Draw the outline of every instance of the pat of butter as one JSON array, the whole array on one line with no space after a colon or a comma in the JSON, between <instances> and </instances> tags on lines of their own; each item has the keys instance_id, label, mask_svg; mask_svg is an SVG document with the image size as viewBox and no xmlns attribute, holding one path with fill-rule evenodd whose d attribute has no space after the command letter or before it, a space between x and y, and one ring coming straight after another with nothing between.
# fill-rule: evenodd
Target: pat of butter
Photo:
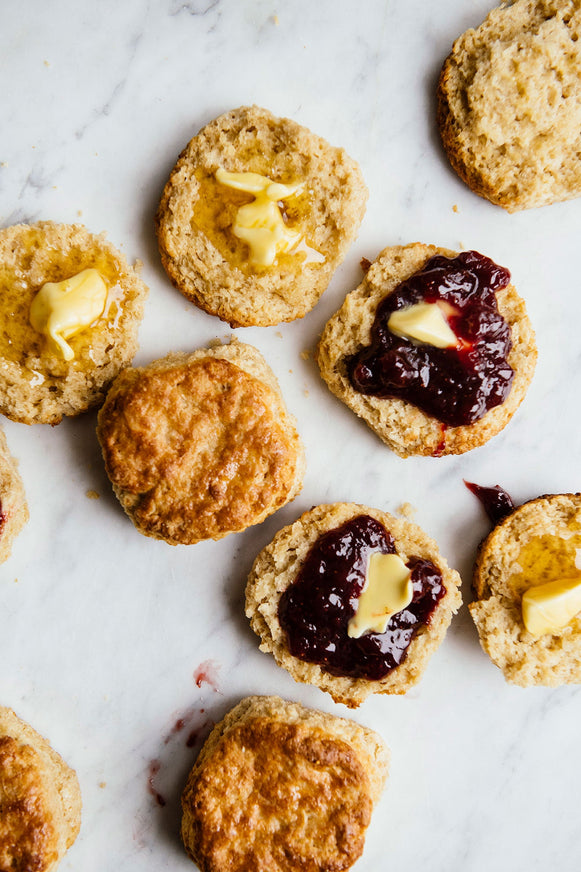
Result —
<instances>
[{"instance_id":1,"label":"pat of butter","mask_svg":"<svg viewBox=\"0 0 581 872\"><path fill-rule=\"evenodd\" d=\"M296 246L302 238L301 234L288 228L285 224L278 202L292 197L301 190L302 184L287 185L275 182L265 176L255 173L230 173L221 168L216 171L216 180L225 186L251 194L255 197L254 202L239 207L232 230L234 234L250 247L250 260L253 265L263 267L271 266L279 253L287 252Z\"/></svg>"},{"instance_id":2,"label":"pat of butter","mask_svg":"<svg viewBox=\"0 0 581 872\"><path fill-rule=\"evenodd\" d=\"M358 600L356 613L350 620L348 626L348 635L353 638L358 638L367 632L384 633L391 617L408 606L413 598L413 586L411 580L411 572L397 555L373 553L369 559L366 576L366 581Z\"/></svg>"},{"instance_id":3,"label":"pat of butter","mask_svg":"<svg viewBox=\"0 0 581 872\"><path fill-rule=\"evenodd\" d=\"M49 337L60 351L65 360L69 361L74 358L74 351L66 340L88 327L101 316L104 310L108 291L105 281L96 269L90 268L58 283L47 282L43 285L31 304L30 313L30 322L33 328Z\"/></svg>"},{"instance_id":4,"label":"pat of butter","mask_svg":"<svg viewBox=\"0 0 581 872\"><path fill-rule=\"evenodd\" d=\"M565 627L581 610L581 577L560 579L529 588L522 597L522 613L525 626L530 633L536 636L553 633Z\"/></svg>"},{"instance_id":5,"label":"pat of butter","mask_svg":"<svg viewBox=\"0 0 581 872\"><path fill-rule=\"evenodd\" d=\"M458 343L458 338L449 325L438 303L420 303L394 311L388 321L388 329L396 335L440 348L448 348L455 347Z\"/></svg>"}]
</instances>

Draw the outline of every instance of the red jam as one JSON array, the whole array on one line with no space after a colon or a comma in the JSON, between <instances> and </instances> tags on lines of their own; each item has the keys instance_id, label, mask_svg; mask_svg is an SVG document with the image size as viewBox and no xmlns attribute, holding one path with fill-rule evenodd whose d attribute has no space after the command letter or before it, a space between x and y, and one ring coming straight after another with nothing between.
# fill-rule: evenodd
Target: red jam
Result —
<instances>
[{"instance_id":1,"label":"red jam","mask_svg":"<svg viewBox=\"0 0 581 872\"><path fill-rule=\"evenodd\" d=\"M371 344L346 360L347 370L352 386L361 393L386 398L404 399L447 426L469 425L483 417L488 410L504 402L510 390L514 373L507 359L512 346L510 328L498 310L495 293L510 284L510 272L474 250L449 258L439 255L430 259L422 270L409 278L383 299L378 307L371 333ZM455 310L446 320L460 341L455 348L438 348L396 336L386 326L393 311L422 302L433 303L443 300Z\"/></svg>"},{"instance_id":2,"label":"red jam","mask_svg":"<svg viewBox=\"0 0 581 872\"><path fill-rule=\"evenodd\" d=\"M496 525L501 522L504 518L511 514L515 507L512 499L508 493L498 485L493 487L484 487L468 481L464 480L466 487L479 499L492 523Z\"/></svg>"},{"instance_id":3,"label":"red jam","mask_svg":"<svg viewBox=\"0 0 581 872\"><path fill-rule=\"evenodd\" d=\"M324 534L313 545L299 574L280 599L278 615L291 654L302 660L318 664L332 675L379 680L405 660L410 643L419 628L429 623L439 601L446 592L440 571L432 562L412 556L406 565L412 572L413 599L409 606L391 618L384 633L368 633L357 639L347 636L348 624L356 611L358 598L364 585L368 560L371 553L395 553L394 537L375 519L366 515L361 515Z\"/></svg>"}]
</instances>

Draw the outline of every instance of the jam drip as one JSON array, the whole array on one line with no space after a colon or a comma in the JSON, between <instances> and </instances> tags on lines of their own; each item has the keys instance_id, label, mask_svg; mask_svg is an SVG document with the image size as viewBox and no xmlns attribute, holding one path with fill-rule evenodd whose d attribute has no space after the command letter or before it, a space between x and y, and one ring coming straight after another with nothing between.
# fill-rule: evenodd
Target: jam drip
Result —
<instances>
[{"instance_id":1,"label":"jam drip","mask_svg":"<svg viewBox=\"0 0 581 872\"><path fill-rule=\"evenodd\" d=\"M383 299L378 307L371 333L371 344L346 360L348 376L354 388L361 393L386 398L399 398L405 400L448 426L469 425L482 418L487 411L505 401L511 387L514 372L507 360L512 344L509 326L499 312L495 292L506 287L510 281L510 272L474 250L449 258L439 255L430 259L422 270L409 278ZM444 300L450 306L447 320L460 342L455 348L438 348L396 336L386 326L393 311L422 302L433 303Z\"/></svg>"},{"instance_id":2,"label":"jam drip","mask_svg":"<svg viewBox=\"0 0 581 872\"><path fill-rule=\"evenodd\" d=\"M396 552L393 537L379 522L370 516L362 515L321 536L311 549L299 574L280 599L278 614L280 624L287 637L287 644L292 655L302 660L318 664L332 675L379 680L403 662L415 633L421 626L429 623L438 602L446 592L440 570L429 561L413 556L406 564L412 573L413 600L406 608L391 618L384 633L369 633L357 639L347 636L348 623L355 613L359 595L364 585L369 556L374 552L386 554Z\"/></svg>"},{"instance_id":3,"label":"jam drip","mask_svg":"<svg viewBox=\"0 0 581 872\"><path fill-rule=\"evenodd\" d=\"M508 493L498 485L493 487L484 487L468 481L464 480L466 486L479 500L483 506L491 522L495 525L499 523L513 511L515 507L512 499Z\"/></svg>"}]
</instances>

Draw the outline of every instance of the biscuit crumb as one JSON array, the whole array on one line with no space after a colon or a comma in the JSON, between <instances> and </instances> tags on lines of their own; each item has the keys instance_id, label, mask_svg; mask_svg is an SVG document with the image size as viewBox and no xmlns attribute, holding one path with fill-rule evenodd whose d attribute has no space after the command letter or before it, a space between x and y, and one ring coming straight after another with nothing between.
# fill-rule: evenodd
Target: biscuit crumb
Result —
<instances>
[{"instance_id":1,"label":"biscuit crumb","mask_svg":"<svg viewBox=\"0 0 581 872\"><path fill-rule=\"evenodd\" d=\"M360 264L361 268L364 272L368 271L371 265L371 261L365 257L361 257Z\"/></svg>"},{"instance_id":2,"label":"biscuit crumb","mask_svg":"<svg viewBox=\"0 0 581 872\"><path fill-rule=\"evenodd\" d=\"M279 26L280 23L279 18L277 14L274 14L272 19L275 26Z\"/></svg>"},{"instance_id":3,"label":"biscuit crumb","mask_svg":"<svg viewBox=\"0 0 581 872\"><path fill-rule=\"evenodd\" d=\"M408 502L404 502L398 507L397 511L400 516L404 517L408 520L414 520L417 510L412 504Z\"/></svg>"},{"instance_id":4,"label":"biscuit crumb","mask_svg":"<svg viewBox=\"0 0 581 872\"><path fill-rule=\"evenodd\" d=\"M93 500L98 499L100 498L100 494L96 491L92 489L90 489L86 491L86 497Z\"/></svg>"},{"instance_id":5,"label":"biscuit crumb","mask_svg":"<svg viewBox=\"0 0 581 872\"><path fill-rule=\"evenodd\" d=\"M280 331L276 331L275 334L277 337L278 338L283 338L283 336L281 332Z\"/></svg>"},{"instance_id":6,"label":"biscuit crumb","mask_svg":"<svg viewBox=\"0 0 581 872\"><path fill-rule=\"evenodd\" d=\"M460 212L459 211L457 204L454 204L452 207L452 211L456 213Z\"/></svg>"},{"instance_id":7,"label":"biscuit crumb","mask_svg":"<svg viewBox=\"0 0 581 872\"><path fill-rule=\"evenodd\" d=\"M50 67L50 62L49 62L46 60L44 60L44 66L48 68Z\"/></svg>"},{"instance_id":8,"label":"biscuit crumb","mask_svg":"<svg viewBox=\"0 0 581 872\"><path fill-rule=\"evenodd\" d=\"M306 397L310 396L309 395L309 390L305 388L303 391L303 395Z\"/></svg>"},{"instance_id":9,"label":"biscuit crumb","mask_svg":"<svg viewBox=\"0 0 581 872\"><path fill-rule=\"evenodd\" d=\"M77 210L77 216L80 217L81 217L83 213L81 209Z\"/></svg>"},{"instance_id":10,"label":"biscuit crumb","mask_svg":"<svg viewBox=\"0 0 581 872\"><path fill-rule=\"evenodd\" d=\"M310 357L310 351L306 350L300 352L300 357L304 360L308 360Z\"/></svg>"},{"instance_id":11,"label":"biscuit crumb","mask_svg":"<svg viewBox=\"0 0 581 872\"><path fill-rule=\"evenodd\" d=\"M8 162L7 161L3 161L1 162L0 163L0 167L4 168L8 166Z\"/></svg>"},{"instance_id":12,"label":"biscuit crumb","mask_svg":"<svg viewBox=\"0 0 581 872\"><path fill-rule=\"evenodd\" d=\"M107 786L106 783L107 782L101 781L103 782L99 782L98 787L99 785L99 788L103 789Z\"/></svg>"}]
</instances>

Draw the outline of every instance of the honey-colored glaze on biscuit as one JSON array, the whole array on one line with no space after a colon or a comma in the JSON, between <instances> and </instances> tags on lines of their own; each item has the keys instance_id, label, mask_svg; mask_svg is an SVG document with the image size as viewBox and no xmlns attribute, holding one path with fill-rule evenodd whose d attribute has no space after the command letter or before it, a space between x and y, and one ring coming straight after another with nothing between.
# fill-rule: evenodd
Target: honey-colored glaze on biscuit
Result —
<instances>
[{"instance_id":1,"label":"honey-colored glaze on biscuit","mask_svg":"<svg viewBox=\"0 0 581 872\"><path fill-rule=\"evenodd\" d=\"M337 872L350 868L363 851L365 832L386 778L389 756L382 739L373 731L352 722L272 697L251 697L241 701L211 733L189 777L182 799L183 814L182 836L188 854L203 872Z\"/></svg>"},{"instance_id":2,"label":"honey-colored glaze on biscuit","mask_svg":"<svg viewBox=\"0 0 581 872\"><path fill-rule=\"evenodd\" d=\"M13 541L27 521L29 516L23 484L17 468L17 461L10 455L4 431L0 427L0 565L10 556Z\"/></svg>"},{"instance_id":3,"label":"honey-colored glaze on biscuit","mask_svg":"<svg viewBox=\"0 0 581 872\"><path fill-rule=\"evenodd\" d=\"M295 496L302 484L304 461L302 445L291 416L287 412L273 375L258 352L253 347L235 343L215 349L202 349L192 354L173 354L144 368L125 370L115 382L100 413L98 431L107 471L121 504L141 533L175 544L193 544L207 538L217 539L259 522Z\"/></svg>"}]
</instances>

